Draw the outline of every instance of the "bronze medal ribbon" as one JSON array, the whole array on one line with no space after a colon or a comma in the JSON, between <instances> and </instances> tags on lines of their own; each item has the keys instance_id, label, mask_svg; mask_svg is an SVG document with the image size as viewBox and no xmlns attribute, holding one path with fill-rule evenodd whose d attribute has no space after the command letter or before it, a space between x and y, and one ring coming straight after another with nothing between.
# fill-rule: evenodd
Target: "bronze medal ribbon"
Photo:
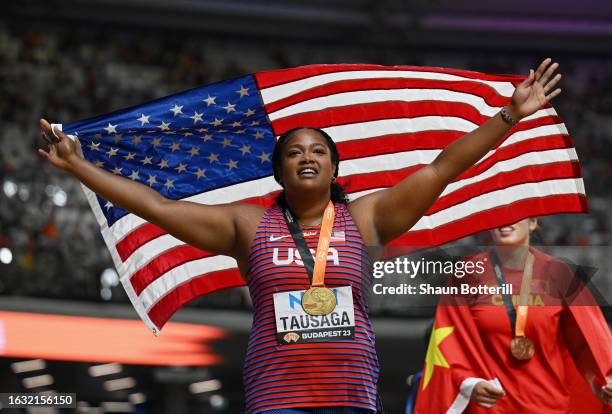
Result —
<instances>
[{"instance_id":1,"label":"bronze medal ribbon","mask_svg":"<svg viewBox=\"0 0 612 414\"><path fill-rule=\"evenodd\" d=\"M511 342L510 347L511 352L514 357L520 360L528 360L533 356L534 350L533 344L525 335L525 327L527 322L528 312L528 301L531 288L531 283L533 272L534 257L532 253L528 251L527 253L521 286L518 306L516 312L510 295L504 294L502 295L505 307L509 316L512 331L514 332L514 336ZM506 283L497 254L494 249L491 255L493 260L495 273L497 282L500 287Z\"/></svg>"}]
</instances>

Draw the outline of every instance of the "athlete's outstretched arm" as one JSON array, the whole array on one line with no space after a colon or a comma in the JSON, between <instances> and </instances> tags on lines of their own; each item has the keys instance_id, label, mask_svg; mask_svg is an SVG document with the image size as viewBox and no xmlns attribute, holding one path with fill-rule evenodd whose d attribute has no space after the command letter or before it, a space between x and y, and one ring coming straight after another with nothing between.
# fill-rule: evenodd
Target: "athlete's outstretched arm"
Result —
<instances>
[{"instance_id":1,"label":"athlete's outstretched arm","mask_svg":"<svg viewBox=\"0 0 612 414\"><path fill-rule=\"evenodd\" d=\"M498 113L478 128L447 146L433 162L407 177L394 186L384 190L364 196L354 201L355 207L351 211L356 211L360 221L365 222L365 228L373 228L374 238L373 243L385 244L409 230L427 211L450 182L482 158L509 130L511 126ZM530 71L529 77L515 89L511 101L506 108L507 113L516 121L532 114L560 93L560 89L553 89L561 78L560 74L554 75L559 65L546 58L535 71Z\"/></svg>"},{"instance_id":2,"label":"athlete's outstretched arm","mask_svg":"<svg viewBox=\"0 0 612 414\"><path fill-rule=\"evenodd\" d=\"M196 247L213 253L228 255L236 258L241 253L239 245L244 237L244 230L261 215L260 207L243 204L206 205L189 202L169 200L145 185L111 173L99 168L77 154L77 143L56 128L52 132L50 124L45 120L40 120L40 127L49 142L49 150L38 149L39 154L53 166L71 174L93 191L116 205L121 207L162 228L170 234Z\"/></svg>"}]
</instances>

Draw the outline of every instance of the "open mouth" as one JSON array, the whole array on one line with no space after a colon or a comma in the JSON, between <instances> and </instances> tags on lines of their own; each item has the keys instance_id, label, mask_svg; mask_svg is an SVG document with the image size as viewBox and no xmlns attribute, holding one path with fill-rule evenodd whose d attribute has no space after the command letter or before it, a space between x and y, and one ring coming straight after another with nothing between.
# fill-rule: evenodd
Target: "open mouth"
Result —
<instances>
[{"instance_id":1,"label":"open mouth","mask_svg":"<svg viewBox=\"0 0 612 414\"><path fill-rule=\"evenodd\" d=\"M313 177L317 175L319 173L318 172L315 168L311 167L306 167L299 170L298 171L298 176L307 177Z\"/></svg>"},{"instance_id":2,"label":"open mouth","mask_svg":"<svg viewBox=\"0 0 612 414\"><path fill-rule=\"evenodd\" d=\"M510 235L514 231L514 227L512 226L506 226L498 228L499 233L503 236Z\"/></svg>"}]
</instances>

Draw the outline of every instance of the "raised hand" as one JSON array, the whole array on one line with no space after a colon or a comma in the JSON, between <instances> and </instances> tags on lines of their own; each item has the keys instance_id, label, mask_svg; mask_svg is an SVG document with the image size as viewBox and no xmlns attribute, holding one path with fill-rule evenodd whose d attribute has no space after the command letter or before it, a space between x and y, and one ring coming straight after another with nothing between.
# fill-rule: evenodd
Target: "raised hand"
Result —
<instances>
[{"instance_id":1,"label":"raised hand","mask_svg":"<svg viewBox=\"0 0 612 414\"><path fill-rule=\"evenodd\" d=\"M43 136L48 144L48 150L38 149L38 154L52 165L60 170L69 171L74 157L78 157L77 146L76 142L69 138L57 128L52 129L50 124L44 119L40 119L40 126Z\"/></svg>"},{"instance_id":2,"label":"raised hand","mask_svg":"<svg viewBox=\"0 0 612 414\"><path fill-rule=\"evenodd\" d=\"M511 102L508 106L508 111L512 118L517 121L534 113L551 100L561 93L561 88L553 89L561 78L561 74L554 75L559 66L558 62L552 63L551 59L547 57L539 66L535 72L531 70L529 76L520 84L516 88L512 96Z\"/></svg>"}]
</instances>

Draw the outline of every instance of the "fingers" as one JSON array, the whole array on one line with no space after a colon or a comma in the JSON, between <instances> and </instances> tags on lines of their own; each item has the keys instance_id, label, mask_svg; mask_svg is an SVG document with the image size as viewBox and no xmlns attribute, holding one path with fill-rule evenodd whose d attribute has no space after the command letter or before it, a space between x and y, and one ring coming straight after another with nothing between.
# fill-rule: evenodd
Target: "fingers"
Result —
<instances>
[{"instance_id":1,"label":"fingers","mask_svg":"<svg viewBox=\"0 0 612 414\"><path fill-rule=\"evenodd\" d=\"M602 394L603 398L606 403L610 403L612 400L612 385L609 381L608 384L606 386L602 387Z\"/></svg>"},{"instance_id":2,"label":"fingers","mask_svg":"<svg viewBox=\"0 0 612 414\"><path fill-rule=\"evenodd\" d=\"M51 126L45 119L41 119L39 123L44 139L50 144L54 143L55 142L59 142L59 138L53 133Z\"/></svg>"},{"instance_id":3,"label":"fingers","mask_svg":"<svg viewBox=\"0 0 612 414\"><path fill-rule=\"evenodd\" d=\"M486 408L491 408L495 406L496 402L496 400L491 398L483 397L479 397L477 398L476 398L475 402L479 405Z\"/></svg>"},{"instance_id":4,"label":"fingers","mask_svg":"<svg viewBox=\"0 0 612 414\"><path fill-rule=\"evenodd\" d=\"M548 95L546 96L545 100L547 103L553 99L560 94L562 90L559 88L557 88L557 89Z\"/></svg>"},{"instance_id":5,"label":"fingers","mask_svg":"<svg viewBox=\"0 0 612 414\"><path fill-rule=\"evenodd\" d=\"M545 85L543 89L544 93L548 93L560 80L562 76L561 74L557 74L552 80Z\"/></svg>"},{"instance_id":6,"label":"fingers","mask_svg":"<svg viewBox=\"0 0 612 414\"><path fill-rule=\"evenodd\" d=\"M535 80L539 80L542 76L546 70L546 69L551 62L553 60L549 58L546 58L538 67L535 73Z\"/></svg>"},{"instance_id":7,"label":"fingers","mask_svg":"<svg viewBox=\"0 0 612 414\"><path fill-rule=\"evenodd\" d=\"M53 143L52 142L51 138L43 131L41 129L41 135L44 140L49 144Z\"/></svg>"},{"instance_id":8,"label":"fingers","mask_svg":"<svg viewBox=\"0 0 612 414\"><path fill-rule=\"evenodd\" d=\"M521 86L527 87L528 86L532 84L535 80L535 73L533 69L530 69L530 72L527 78L522 82Z\"/></svg>"},{"instance_id":9,"label":"fingers","mask_svg":"<svg viewBox=\"0 0 612 414\"><path fill-rule=\"evenodd\" d=\"M51 125L48 121L44 119L40 119L40 127L46 139L52 141L59 142L63 140L68 138L60 129L57 125Z\"/></svg>"},{"instance_id":10,"label":"fingers","mask_svg":"<svg viewBox=\"0 0 612 414\"><path fill-rule=\"evenodd\" d=\"M52 125L51 127L53 134L59 141L63 141L64 140L69 139L67 135L62 131L58 125Z\"/></svg>"},{"instance_id":11,"label":"fingers","mask_svg":"<svg viewBox=\"0 0 612 414\"><path fill-rule=\"evenodd\" d=\"M505 395L504 391L501 389L489 384L485 384L483 387L483 391L485 392L487 396L495 398L499 398Z\"/></svg>"},{"instance_id":12,"label":"fingers","mask_svg":"<svg viewBox=\"0 0 612 414\"><path fill-rule=\"evenodd\" d=\"M38 149L37 152L44 160L48 160L49 158L49 154L45 151L42 149Z\"/></svg>"},{"instance_id":13,"label":"fingers","mask_svg":"<svg viewBox=\"0 0 612 414\"><path fill-rule=\"evenodd\" d=\"M559 66L559 64L555 62L550 65L543 74L538 81L543 85L545 85L551 77L554 72L556 71Z\"/></svg>"},{"instance_id":14,"label":"fingers","mask_svg":"<svg viewBox=\"0 0 612 414\"><path fill-rule=\"evenodd\" d=\"M483 388L480 392L476 395L475 400L478 404L486 408L490 408L494 406L499 398L503 396L503 391L494 388L492 393L491 390ZM501 394L498 393L501 392Z\"/></svg>"},{"instance_id":15,"label":"fingers","mask_svg":"<svg viewBox=\"0 0 612 414\"><path fill-rule=\"evenodd\" d=\"M477 384L473 392L473 400L479 405L485 408L489 408L494 407L498 399L504 396L505 392L501 389L484 381Z\"/></svg>"}]
</instances>

